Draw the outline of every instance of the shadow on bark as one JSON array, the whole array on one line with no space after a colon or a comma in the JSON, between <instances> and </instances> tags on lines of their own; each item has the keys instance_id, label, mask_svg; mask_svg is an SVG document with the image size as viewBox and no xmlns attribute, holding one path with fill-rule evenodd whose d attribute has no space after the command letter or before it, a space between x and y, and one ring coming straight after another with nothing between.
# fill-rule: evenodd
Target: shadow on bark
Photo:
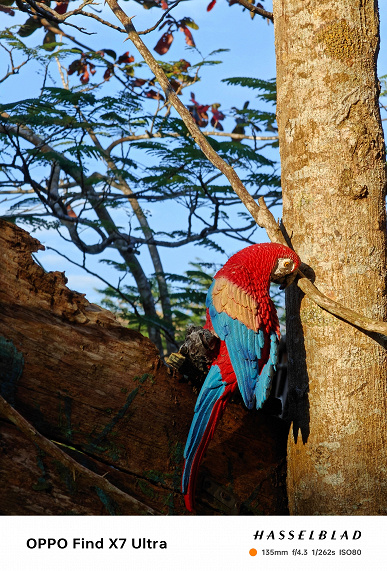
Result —
<instances>
[{"instance_id":1,"label":"shadow on bark","mask_svg":"<svg viewBox=\"0 0 387 571\"><path fill-rule=\"evenodd\" d=\"M300 314L300 306L304 295L294 283L285 290L287 314L286 316L287 330L286 338L288 351L288 404L285 413L285 418L293 423L293 436L296 443L300 430L303 444L307 442L310 431L309 394L309 379L306 361L306 354L303 331Z\"/></svg>"}]
</instances>

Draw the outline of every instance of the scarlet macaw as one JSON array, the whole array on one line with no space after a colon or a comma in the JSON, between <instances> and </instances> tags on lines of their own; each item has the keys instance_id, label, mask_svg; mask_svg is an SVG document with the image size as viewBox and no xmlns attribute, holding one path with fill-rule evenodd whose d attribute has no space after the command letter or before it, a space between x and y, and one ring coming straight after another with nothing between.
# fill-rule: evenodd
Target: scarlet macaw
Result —
<instances>
[{"instance_id":1,"label":"scarlet macaw","mask_svg":"<svg viewBox=\"0 0 387 571\"><path fill-rule=\"evenodd\" d=\"M230 397L238 386L247 409L261 408L269 393L273 374L276 368L278 343L280 336L278 319L275 307L269 295L270 281L288 284L295 276L300 263L298 255L288 247L279 244L265 243L250 246L233 255L216 275L207 295L207 318L205 327L220 338L219 352L212 363L196 403L194 414L184 453L185 462L182 479L182 490L188 511L193 511L196 482L199 465Z\"/></svg>"}]
</instances>

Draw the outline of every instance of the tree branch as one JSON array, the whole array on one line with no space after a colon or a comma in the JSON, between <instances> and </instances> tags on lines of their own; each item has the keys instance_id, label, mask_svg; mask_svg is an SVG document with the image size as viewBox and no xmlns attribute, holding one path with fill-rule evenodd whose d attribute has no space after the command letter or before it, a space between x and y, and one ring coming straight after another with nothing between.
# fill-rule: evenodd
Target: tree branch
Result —
<instances>
[{"instance_id":1,"label":"tree branch","mask_svg":"<svg viewBox=\"0 0 387 571\"><path fill-rule=\"evenodd\" d=\"M172 318L172 310L168 287L165 278L162 262L156 245L153 240L153 234L148 222L147 218L137 199L133 197L133 191L125 179L118 174L117 178L125 195L126 195L135 215L141 226L142 231L145 237L151 259L155 270L164 320L168 323L169 329L167 340L167 348L168 352L176 351L177 347L175 340L175 335ZM95 145L101 152L108 166L113 172L118 171L117 166L112 158L103 148L97 136L92 128L88 128L87 130L90 137Z\"/></svg>"},{"instance_id":2,"label":"tree branch","mask_svg":"<svg viewBox=\"0 0 387 571\"><path fill-rule=\"evenodd\" d=\"M298 274L302 277L298 280L297 284L303 292L319 306L334 315L344 320L349 323L366 331L377 333L387 337L387 323L367 318L364 316L356 312L345 307L339 303L330 299L321 293L307 277L299 270Z\"/></svg>"},{"instance_id":3,"label":"tree branch","mask_svg":"<svg viewBox=\"0 0 387 571\"><path fill-rule=\"evenodd\" d=\"M143 31L138 32L139 35L144 35L154 31L165 18L168 13L179 4L182 0L178 0L170 6L163 14L161 18L159 19L155 25L148 29Z\"/></svg>"},{"instance_id":4,"label":"tree branch","mask_svg":"<svg viewBox=\"0 0 387 571\"><path fill-rule=\"evenodd\" d=\"M62 170L73 179L80 187L89 201L101 222L106 223L106 231L110 239L112 238L116 239L115 246L130 270L134 278L139 291L142 304L144 311L149 322L153 319L157 320L157 313L155 304L150 285L143 268L134 254L132 248L128 248L127 237L118 230L108 210L103 204L95 192L94 187L86 183L82 168L70 162L66 164L64 160L61 166ZM55 150L28 127L24 126L5 126L0 124L0 132L7 133L11 133L17 137L21 137L34 145L42 153L48 153L59 156ZM160 333L157 329L150 324L148 329L149 337L162 353L162 345ZM3 111L0 116L7 120L11 117Z\"/></svg>"},{"instance_id":5,"label":"tree branch","mask_svg":"<svg viewBox=\"0 0 387 571\"><path fill-rule=\"evenodd\" d=\"M18 73L20 69L30 61L30 56L28 56L26 60L17 66L14 65L14 63L12 55L12 50L8 50L4 45L0 44L1 47L8 53L10 58L11 68L8 68L8 70L4 77L0 79L0 83L2 83L9 77Z\"/></svg>"},{"instance_id":6,"label":"tree branch","mask_svg":"<svg viewBox=\"0 0 387 571\"><path fill-rule=\"evenodd\" d=\"M135 498L124 492L112 484L104 477L99 475L83 466L63 451L55 444L41 434L18 412L0 395L0 414L14 425L32 442L40 449L47 453L50 457L56 460L73 474L74 480L76 474L82 477L90 487L99 488L104 491L116 501L131 505L137 511L141 510L150 515L156 515L155 511Z\"/></svg>"},{"instance_id":7,"label":"tree branch","mask_svg":"<svg viewBox=\"0 0 387 571\"><path fill-rule=\"evenodd\" d=\"M35 19L39 19L39 20L47 18L49 20L55 23L59 23L61 22L76 29L82 33L89 35L95 34L93 32L89 32L84 28L75 25L65 21L70 15L76 14L80 14L84 5L94 3L94 0L86 0L79 9L75 10L70 13L69 12L64 15L59 14L46 5L34 1L36 0L24 0L30 7L29 9L22 10L32 15ZM19 1L18 5L19 7L23 4Z\"/></svg>"},{"instance_id":8,"label":"tree branch","mask_svg":"<svg viewBox=\"0 0 387 571\"><path fill-rule=\"evenodd\" d=\"M128 33L128 37L136 47L155 76L165 94L166 98L178 112L192 136L204 154L226 177L229 181L232 187L250 213L260 226L259 217L259 207L249 193L232 167L218 155L198 127L189 111L181 101L172 87L164 72L137 33L132 23L132 19L127 16L119 6L116 0L106 0L113 12L123 25Z\"/></svg>"},{"instance_id":9,"label":"tree branch","mask_svg":"<svg viewBox=\"0 0 387 571\"><path fill-rule=\"evenodd\" d=\"M273 13L267 11L260 7L256 6L247 0L237 0L238 3L246 8L251 12L253 12L263 17L268 19L273 22L274 22L274 20Z\"/></svg>"}]
</instances>

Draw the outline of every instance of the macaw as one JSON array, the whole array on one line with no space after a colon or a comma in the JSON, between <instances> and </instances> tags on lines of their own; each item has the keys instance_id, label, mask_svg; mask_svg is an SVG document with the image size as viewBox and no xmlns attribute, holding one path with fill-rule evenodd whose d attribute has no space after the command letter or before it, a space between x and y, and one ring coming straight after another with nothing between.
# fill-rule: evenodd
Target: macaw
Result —
<instances>
[{"instance_id":1,"label":"macaw","mask_svg":"<svg viewBox=\"0 0 387 571\"><path fill-rule=\"evenodd\" d=\"M265 243L250 246L233 255L216 274L207 294L207 317L205 327L220 338L219 351L212 362L196 403L194 414L184 453L185 460L182 478L182 490L188 511L193 511L197 475L200 463L230 397L239 388L247 409L261 408L269 393L273 374L276 368L278 343L280 336L279 323L275 307L269 295L270 281L287 285L295 278L300 262L298 255L288 247L273 243Z\"/></svg>"}]
</instances>

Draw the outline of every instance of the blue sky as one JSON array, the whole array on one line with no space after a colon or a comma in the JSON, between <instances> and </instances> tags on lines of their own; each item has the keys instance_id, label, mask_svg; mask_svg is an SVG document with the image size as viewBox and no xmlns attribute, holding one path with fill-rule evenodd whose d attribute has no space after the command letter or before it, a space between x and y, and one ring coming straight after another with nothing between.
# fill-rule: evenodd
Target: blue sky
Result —
<instances>
[{"instance_id":1,"label":"blue sky","mask_svg":"<svg viewBox=\"0 0 387 571\"><path fill-rule=\"evenodd\" d=\"M208 103L219 102L224 110L237 104L242 105L245 100L251 98L251 93L242 88L226 86L221 80L228 77L241 76L269 79L275 77L275 60L273 27L256 16L253 21L247 12L236 6L228 7L224 0L219 0L211 12L205 11L210 0L194 0L186 4L182 2L174 12L176 18L189 14L199 26L199 30L194 32L195 41L204 56L220 47L231 50L215 57L223 61L222 65L204 69L201 75L204 80L193 88L198 102ZM101 296L94 290L103 286L95 277L85 274L52 251L40 252L38 257L46 270L66 271L69 287L86 294L89 300L98 303ZM160 249L166 271L180 273L188 268L188 263L198 258L204 261L224 263L227 257L197 246L187 246L179 249ZM36 81L37 70L32 67L3 84L2 100L36 96L40 82ZM85 43L98 49L114 46L118 54L128 50L140 59L130 42L123 43L124 38L115 32L105 28L101 38L101 27L93 25L96 35L87 37ZM133 1L121 3L129 16L135 15L134 24L138 30L147 28L156 22L161 12L154 10L145 10ZM385 2L380 2L381 22L381 49L379 57L379 75L387 74L387 7ZM198 58L191 49L186 49L183 34L178 32L168 54L162 58L166 61L184 58L192 63ZM157 220L167 221L170 216L179 216L178 211L160 210L150 206L151 224L157 225ZM115 281L114 272L95 258L90 261L90 267L97 273L103 270L106 279ZM152 49L162 33L156 31L142 38ZM224 248L229 255L241 248L241 244L224 239ZM148 273L153 271L145 249L139 258ZM77 249L68 244L66 254L81 262L81 256ZM44 243L51 243L51 236L46 230L34 234ZM116 22L108 7L103 5L101 16ZM267 241L266 232L259 230L256 235L257 241ZM271 10L271 3L267 0L263 3L266 9ZM60 249L59 241L55 240L53 246ZM189 102L187 93L183 102ZM16 21L9 19L9 26ZM94 21L87 20L88 27ZM275 214L280 217L279 208Z\"/></svg>"}]
</instances>

